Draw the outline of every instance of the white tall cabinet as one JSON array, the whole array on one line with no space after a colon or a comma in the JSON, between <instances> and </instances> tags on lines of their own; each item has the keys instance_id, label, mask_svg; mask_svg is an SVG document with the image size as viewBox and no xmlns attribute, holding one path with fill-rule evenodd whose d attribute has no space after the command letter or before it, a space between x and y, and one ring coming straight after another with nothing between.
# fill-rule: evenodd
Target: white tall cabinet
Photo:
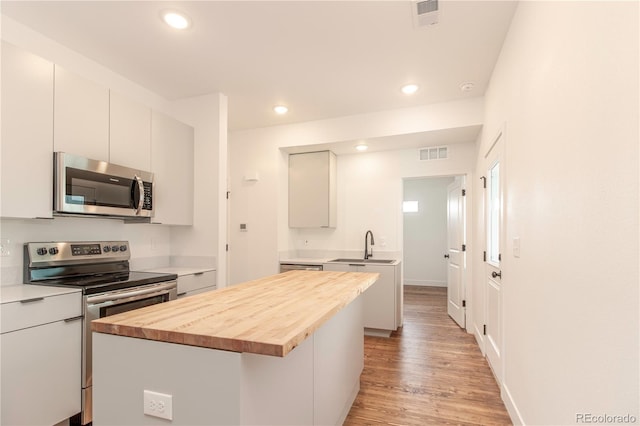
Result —
<instances>
[{"instance_id":1,"label":"white tall cabinet","mask_svg":"<svg viewBox=\"0 0 640 426\"><path fill-rule=\"evenodd\" d=\"M74 74L57 65L55 69L54 130L54 150L66 152L96 160L109 161L109 89Z\"/></svg>"},{"instance_id":2,"label":"white tall cabinet","mask_svg":"<svg viewBox=\"0 0 640 426\"><path fill-rule=\"evenodd\" d=\"M321 151L307 153L293 154L289 155L289 228L334 228L336 224L337 209L336 162L336 155L329 151Z\"/></svg>"},{"instance_id":3,"label":"white tall cabinet","mask_svg":"<svg viewBox=\"0 0 640 426\"><path fill-rule=\"evenodd\" d=\"M151 140L151 168L154 173L155 183L154 196L155 214L151 222L170 225L193 225L194 153L194 133L193 128L157 111L152 111Z\"/></svg>"},{"instance_id":4,"label":"white tall cabinet","mask_svg":"<svg viewBox=\"0 0 640 426\"><path fill-rule=\"evenodd\" d=\"M109 162L143 171L151 171L151 108L131 100L114 91L110 91L109 138Z\"/></svg>"},{"instance_id":5,"label":"white tall cabinet","mask_svg":"<svg viewBox=\"0 0 640 426\"><path fill-rule=\"evenodd\" d=\"M1 216L17 218L52 218L52 180L54 67L52 63L12 45L2 41L1 76L2 89L1 96L2 124L1 129Z\"/></svg>"}]
</instances>

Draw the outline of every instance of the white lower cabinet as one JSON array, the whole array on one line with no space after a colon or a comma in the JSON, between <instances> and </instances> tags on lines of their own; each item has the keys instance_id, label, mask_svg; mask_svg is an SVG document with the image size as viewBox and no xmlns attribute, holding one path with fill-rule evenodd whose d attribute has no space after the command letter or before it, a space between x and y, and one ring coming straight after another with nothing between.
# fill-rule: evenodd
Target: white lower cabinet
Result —
<instances>
[{"instance_id":1,"label":"white lower cabinet","mask_svg":"<svg viewBox=\"0 0 640 426\"><path fill-rule=\"evenodd\" d=\"M8 303L2 303L3 328L0 337L1 365L1 412L0 425L51 425L61 422L81 411L81 327L82 323L81 292L60 295L14 300ZM33 312L47 313L40 318L41 323L33 324Z\"/></svg>"},{"instance_id":2,"label":"white lower cabinet","mask_svg":"<svg viewBox=\"0 0 640 426\"><path fill-rule=\"evenodd\" d=\"M216 271L208 271L206 272L202 272L178 276L177 285L178 298L180 298L197 294L216 289Z\"/></svg>"},{"instance_id":3,"label":"white lower cabinet","mask_svg":"<svg viewBox=\"0 0 640 426\"><path fill-rule=\"evenodd\" d=\"M400 279L400 264L390 265L356 264L336 263L325 263L322 270L329 271L360 272L371 272L380 274L379 279L368 289L364 292L364 327L369 328L387 330L396 330L402 323L402 317L401 313L402 305L402 297Z\"/></svg>"}]
</instances>

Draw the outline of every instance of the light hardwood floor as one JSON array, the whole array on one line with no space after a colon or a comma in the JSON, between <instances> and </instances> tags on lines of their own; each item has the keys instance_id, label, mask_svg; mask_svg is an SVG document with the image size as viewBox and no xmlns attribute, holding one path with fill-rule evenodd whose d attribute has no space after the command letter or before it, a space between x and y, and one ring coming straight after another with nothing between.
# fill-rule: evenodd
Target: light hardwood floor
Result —
<instances>
[{"instance_id":1,"label":"light hardwood floor","mask_svg":"<svg viewBox=\"0 0 640 426\"><path fill-rule=\"evenodd\" d=\"M446 288L405 286L404 326L388 338L365 336L365 359L360 391L344 424L349 425L387 424L392 425L438 425L453 424L502 425L511 424L492 373L473 336L460 329L447 314Z\"/></svg>"}]
</instances>

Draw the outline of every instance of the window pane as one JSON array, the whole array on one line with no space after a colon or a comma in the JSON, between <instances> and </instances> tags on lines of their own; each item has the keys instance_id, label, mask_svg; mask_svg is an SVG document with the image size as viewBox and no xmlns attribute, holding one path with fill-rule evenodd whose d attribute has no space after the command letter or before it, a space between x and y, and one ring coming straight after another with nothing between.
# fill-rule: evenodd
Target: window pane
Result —
<instances>
[{"instance_id":1,"label":"window pane","mask_svg":"<svg viewBox=\"0 0 640 426\"><path fill-rule=\"evenodd\" d=\"M489 259L491 262L498 263L500 250L499 243L500 238L499 231L500 209L501 209L500 200L500 184L499 173L500 175L499 163L497 163L490 169L489 178L490 182L489 189L490 190L489 199L490 214L489 219Z\"/></svg>"},{"instance_id":2,"label":"window pane","mask_svg":"<svg viewBox=\"0 0 640 426\"><path fill-rule=\"evenodd\" d=\"M409 213L418 212L418 201L404 201L403 204L403 212L405 213Z\"/></svg>"}]
</instances>

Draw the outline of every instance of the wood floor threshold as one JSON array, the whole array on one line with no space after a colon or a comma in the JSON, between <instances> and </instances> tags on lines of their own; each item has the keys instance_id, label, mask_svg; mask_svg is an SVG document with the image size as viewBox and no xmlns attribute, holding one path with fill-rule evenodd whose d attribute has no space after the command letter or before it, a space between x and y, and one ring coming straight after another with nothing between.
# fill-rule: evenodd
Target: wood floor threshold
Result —
<instances>
[{"instance_id":1,"label":"wood floor threshold","mask_svg":"<svg viewBox=\"0 0 640 426\"><path fill-rule=\"evenodd\" d=\"M500 392L493 375L473 336L460 328L447 314L447 288L438 287L404 286L404 326L388 338L365 336L365 362L361 380L361 389L343 425L353 426L382 424L403 426L446 425L512 425L511 421L500 397Z\"/></svg>"}]
</instances>

